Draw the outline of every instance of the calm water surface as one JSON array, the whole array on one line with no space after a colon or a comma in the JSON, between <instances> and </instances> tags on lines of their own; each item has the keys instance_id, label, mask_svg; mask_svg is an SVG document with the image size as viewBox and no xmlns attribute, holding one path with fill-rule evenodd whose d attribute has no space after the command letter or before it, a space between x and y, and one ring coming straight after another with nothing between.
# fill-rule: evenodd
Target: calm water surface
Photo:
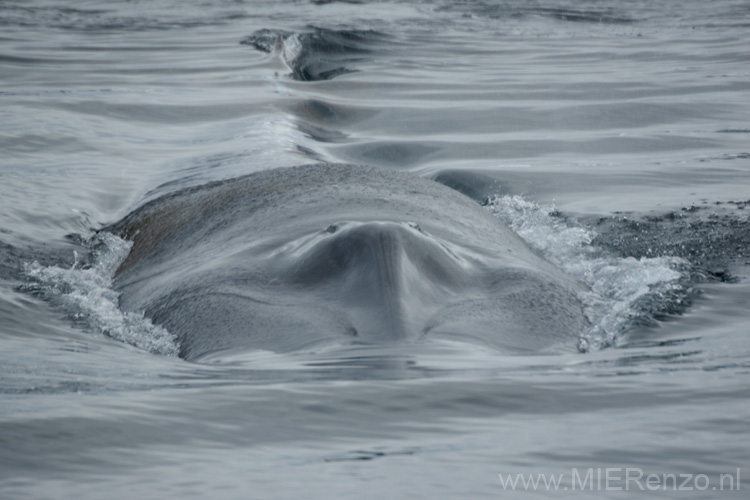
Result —
<instances>
[{"instance_id":1,"label":"calm water surface","mask_svg":"<svg viewBox=\"0 0 750 500\"><path fill-rule=\"evenodd\" d=\"M388 2L260 1L55 2L0 1L0 498L499 498L503 496L625 498L643 494L648 474L656 475L654 495L672 498L744 498L750 476L750 221L750 6L746 1L682 2L405 0ZM188 363L177 357L173 337L140 315L120 312L110 279L129 248L122 240L92 234L150 199L210 181L314 162L350 162L397 169L443 182L473 197L553 262L589 286L583 305L592 324L571 354L513 356L460 343L342 348L288 355L258 352ZM515 494L502 479L519 474L562 478L558 488L517 486ZM670 475L693 477L678 492Z\"/></svg>"}]
</instances>

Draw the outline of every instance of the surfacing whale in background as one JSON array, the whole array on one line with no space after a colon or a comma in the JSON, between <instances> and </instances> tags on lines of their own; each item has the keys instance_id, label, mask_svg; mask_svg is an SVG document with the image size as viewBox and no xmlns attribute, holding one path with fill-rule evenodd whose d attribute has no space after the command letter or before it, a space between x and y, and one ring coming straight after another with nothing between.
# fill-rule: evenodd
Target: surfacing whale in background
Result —
<instances>
[{"instance_id":1,"label":"surfacing whale in background","mask_svg":"<svg viewBox=\"0 0 750 500\"><path fill-rule=\"evenodd\" d=\"M432 338L463 340L512 352L535 352L558 348L574 350L577 337L589 327L577 295L584 287L532 251L519 237L466 196L435 182L396 171L359 166L320 164L259 172L248 176L186 189L148 203L105 230L134 241L131 251L114 278L123 311L140 311L179 337L182 358L191 359L222 351L261 350L287 352L344 343L414 342Z\"/></svg>"}]
</instances>

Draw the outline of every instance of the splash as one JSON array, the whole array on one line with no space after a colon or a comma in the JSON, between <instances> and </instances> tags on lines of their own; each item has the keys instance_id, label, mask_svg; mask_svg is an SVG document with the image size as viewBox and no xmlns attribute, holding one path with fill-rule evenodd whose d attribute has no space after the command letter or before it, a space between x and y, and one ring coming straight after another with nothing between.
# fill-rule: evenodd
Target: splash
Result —
<instances>
[{"instance_id":1,"label":"splash","mask_svg":"<svg viewBox=\"0 0 750 500\"><path fill-rule=\"evenodd\" d=\"M91 328L112 338L156 354L171 356L178 356L179 347L175 339L166 329L154 324L142 314L130 312L122 312L118 306L119 293L111 289L112 279L118 266L127 255L132 244L109 233L99 233L87 240L92 252L82 258L77 254L72 268L64 268L56 266L43 266L36 261L25 264L24 268L28 281L23 289L39 296L66 311L74 320L79 321Z\"/></svg>"},{"instance_id":2,"label":"splash","mask_svg":"<svg viewBox=\"0 0 750 500\"><path fill-rule=\"evenodd\" d=\"M608 346L617 345L627 331L637 325L649 324L669 313L680 312L682 306L686 305L693 290L686 283L689 272L689 263L680 257L619 257L591 244L598 234L574 220L563 217L553 205L542 205L519 196L503 196L490 199L487 205L488 209L549 260L587 285L590 291L583 294L584 311L593 327L580 337L578 347L583 352L595 351Z\"/></svg>"},{"instance_id":3,"label":"splash","mask_svg":"<svg viewBox=\"0 0 750 500\"><path fill-rule=\"evenodd\" d=\"M293 79L300 81L314 81L329 80L341 75L358 71L350 66L361 62L372 56L374 44L382 42L385 38L381 33L369 30L336 30L310 26L306 31L295 33L282 30L262 29L241 40L239 44L252 46L256 49L270 54L276 52L291 70Z\"/></svg>"}]
</instances>

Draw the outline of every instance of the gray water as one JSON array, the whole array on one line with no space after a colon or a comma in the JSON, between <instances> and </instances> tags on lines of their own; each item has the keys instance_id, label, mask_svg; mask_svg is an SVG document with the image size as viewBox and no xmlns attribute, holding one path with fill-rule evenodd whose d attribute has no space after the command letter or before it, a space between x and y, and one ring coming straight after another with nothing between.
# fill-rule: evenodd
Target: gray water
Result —
<instances>
[{"instance_id":1,"label":"gray water","mask_svg":"<svg viewBox=\"0 0 750 500\"><path fill-rule=\"evenodd\" d=\"M0 1L0 498L496 498L505 496L623 498L646 494L672 498L742 498L750 472L750 351L747 340L750 315L750 6L744 1L689 2L439 1L364 2L250 1L158 2ZM122 312L110 281L129 244L98 230L162 194L267 169L315 162L348 162L391 168L438 180L474 198L549 260L590 287L583 300L592 328L579 336L577 353L515 356L455 341L424 345L360 346L284 355L261 351L192 362L179 359L173 335L139 314ZM517 474L561 478L559 487L517 486L514 494L504 480Z\"/></svg>"}]
</instances>

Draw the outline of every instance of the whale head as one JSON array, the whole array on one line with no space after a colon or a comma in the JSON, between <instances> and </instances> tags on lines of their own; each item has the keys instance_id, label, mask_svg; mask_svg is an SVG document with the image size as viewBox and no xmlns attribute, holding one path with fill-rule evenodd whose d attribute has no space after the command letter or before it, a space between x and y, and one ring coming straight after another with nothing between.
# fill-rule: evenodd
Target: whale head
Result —
<instances>
[{"instance_id":1,"label":"whale head","mask_svg":"<svg viewBox=\"0 0 750 500\"><path fill-rule=\"evenodd\" d=\"M120 268L116 281L123 309L141 311L179 337L182 357L193 360L217 352L257 349L281 352L315 349L326 345L408 343L445 339L464 341L512 352L535 352L567 343L574 350L575 340L588 326L577 295L583 287L530 250L518 237L471 200L434 182L395 172L360 167L329 165L302 167L258 174L180 193L141 208L110 229L134 240L132 252Z\"/></svg>"}]
</instances>

